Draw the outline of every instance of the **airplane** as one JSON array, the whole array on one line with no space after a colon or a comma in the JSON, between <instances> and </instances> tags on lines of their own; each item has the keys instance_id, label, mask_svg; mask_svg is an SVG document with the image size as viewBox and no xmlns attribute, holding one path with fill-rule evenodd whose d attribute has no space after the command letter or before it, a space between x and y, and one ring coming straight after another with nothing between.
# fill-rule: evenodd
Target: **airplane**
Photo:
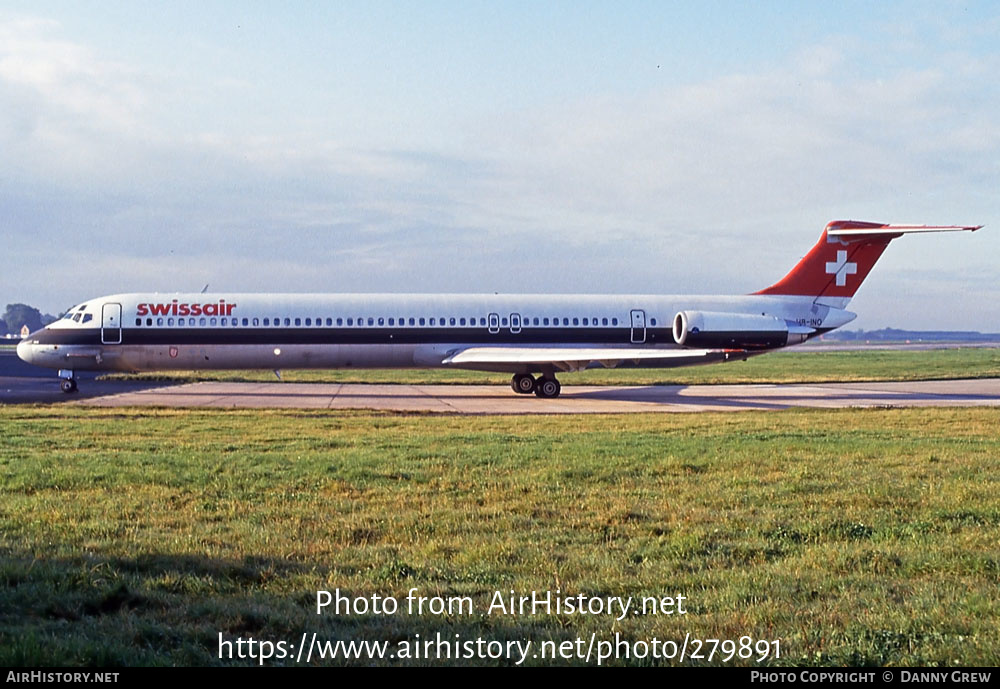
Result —
<instances>
[{"instance_id":1,"label":"airplane","mask_svg":"<svg viewBox=\"0 0 1000 689\"><path fill-rule=\"evenodd\" d=\"M849 323L857 316L845 308L892 239L911 233L977 230L983 226L896 225L855 221L830 221L815 245L782 280L752 294L729 296L435 294L279 294L129 293L93 298L69 309L60 319L31 334L16 346L18 357L31 364L58 370L63 392L77 391L74 371L150 371L208 369L261 369L279 371L294 368L457 368L512 373L511 388L517 393L555 399L562 389L555 374L594 368L668 368L738 360L801 343Z\"/></svg>"}]
</instances>

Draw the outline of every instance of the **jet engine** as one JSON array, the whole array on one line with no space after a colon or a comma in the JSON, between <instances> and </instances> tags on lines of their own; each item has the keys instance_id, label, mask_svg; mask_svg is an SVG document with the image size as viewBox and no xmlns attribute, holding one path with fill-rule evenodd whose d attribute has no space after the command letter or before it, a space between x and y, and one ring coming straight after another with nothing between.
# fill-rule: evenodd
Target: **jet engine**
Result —
<instances>
[{"instance_id":1,"label":"jet engine","mask_svg":"<svg viewBox=\"0 0 1000 689\"><path fill-rule=\"evenodd\" d=\"M787 344L795 344L802 341L806 338L794 333L790 338L790 330L785 320L774 316L702 311L680 311L675 317L673 323L673 336L677 344L685 347L755 349L783 347Z\"/></svg>"}]
</instances>

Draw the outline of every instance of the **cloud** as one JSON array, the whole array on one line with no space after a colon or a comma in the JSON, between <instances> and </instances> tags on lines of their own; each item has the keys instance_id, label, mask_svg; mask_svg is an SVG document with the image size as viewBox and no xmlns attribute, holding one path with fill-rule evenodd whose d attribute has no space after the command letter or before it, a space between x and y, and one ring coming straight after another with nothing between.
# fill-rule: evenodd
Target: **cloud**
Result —
<instances>
[{"instance_id":1,"label":"cloud","mask_svg":"<svg viewBox=\"0 0 1000 689\"><path fill-rule=\"evenodd\" d=\"M921 67L873 70L857 44L837 38L808 48L785 63L627 94L586 93L556 104L534 103L481 116L470 111L450 118L465 125L427 140L373 129L365 144L344 140L315 113L304 113L312 127L300 130L272 120L252 133L230 124L238 105L223 99L235 89L259 102L271 96L252 83L220 79L218 104L205 101L209 86L107 59L85 45L57 37L62 27L51 21L18 19L0 22L0 185L7 211L0 222L14 260L31 265L51 310L85 285L99 291L223 282L228 289L459 291L741 292L775 281L809 248L825 222L841 217L890 221L991 222L1000 153L995 56L953 54ZM996 240L977 232L976 242L925 243L909 237L884 276L889 289L912 289L898 265L924 271L961 265L984 274L995 270ZM942 307L958 322L971 306ZM922 318L920 307L904 307L908 319ZM14 281L0 278L0 288L11 294Z\"/></svg>"}]
</instances>

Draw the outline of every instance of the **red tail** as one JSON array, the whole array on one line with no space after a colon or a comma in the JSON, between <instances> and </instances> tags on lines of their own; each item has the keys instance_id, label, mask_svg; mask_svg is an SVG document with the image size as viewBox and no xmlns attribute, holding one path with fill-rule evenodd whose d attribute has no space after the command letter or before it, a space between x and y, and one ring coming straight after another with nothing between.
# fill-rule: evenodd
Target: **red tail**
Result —
<instances>
[{"instance_id":1,"label":"red tail","mask_svg":"<svg viewBox=\"0 0 1000 689\"><path fill-rule=\"evenodd\" d=\"M785 277L773 285L754 294L769 295L799 295L817 297L852 298L891 240L906 233L940 231L976 230L982 226L937 226L893 225L855 221L835 221L828 224L816 245Z\"/></svg>"}]
</instances>

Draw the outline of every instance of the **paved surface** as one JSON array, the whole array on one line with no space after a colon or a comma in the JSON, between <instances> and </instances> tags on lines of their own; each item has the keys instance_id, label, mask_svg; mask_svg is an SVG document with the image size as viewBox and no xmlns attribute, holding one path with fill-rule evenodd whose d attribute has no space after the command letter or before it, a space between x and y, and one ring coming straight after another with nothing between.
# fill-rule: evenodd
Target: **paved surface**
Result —
<instances>
[{"instance_id":1,"label":"paved surface","mask_svg":"<svg viewBox=\"0 0 1000 689\"><path fill-rule=\"evenodd\" d=\"M152 382L106 381L85 380L78 376L79 391L71 394L63 393L60 388L60 380L54 376L52 371L47 371L47 377L43 378L38 376L24 377L0 377L0 404L24 404L37 403L44 404L72 402L111 395L151 390L164 387L169 384Z\"/></svg>"},{"instance_id":2,"label":"paved surface","mask_svg":"<svg viewBox=\"0 0 1000 689\"><path fill-rule=\"evenodd\" d=\"M59 388L60 381L56 371L30 365L20 360L13 348L0 349L0 404L41 403L65 402L67 397ZM113 390L119 391L114 385L127 386L132 384L112 383L106 385L103 381L98 388L92 387L96 372L77 372L77 380L82 383L80 397L88 397L107 394ZM127 387L121 387L120 391L125 391Z\"/></svg>"},{"instance_id":3,"label":"paved surface","mask_svg":"<svg viewBox=\"0 0 1000 689\"><path fill-rule=\"evenodd\" d=\"M363 409L480 414L507 414L728 411L785 409L790 407L845 408L849 407L1000 406L1000 379L891 383L657 386L627 387L565 386L561 398L548 400L514 394L507 386L459 385L407 385L207 382L159 387L148 383L122 383L90 382L82 386L85 397L60 394L52 382L35 381L35 385L49 384L54 398L39 401L70 401L91 406L144 406L246 408ZM4 402L5 379L0 378L0 402Z\"/></svg>"},{"instance_id":4,"label":"paved surface","mask_svg":"<svg viewBox=\"0 0 1000 689\"><path fill-rule=\"evenodd\" d=\"M552 401L514 394L506 385L402 385L275 383L198 383L179 385L152 382L98 381L90 379L94 374L80 375L80 391L69 395L61 393L55 372L23 364L9 350L0 353L0 404L39 403L76 403L100 406L157 406L180 407L367 409L478 414L504 414L727 411L781 409L792 407L831 408L897 406L1000 406L1000 379L887 383L722 385L614 387L565 385L561 397Z\"/></svg>"}]
</instances>

